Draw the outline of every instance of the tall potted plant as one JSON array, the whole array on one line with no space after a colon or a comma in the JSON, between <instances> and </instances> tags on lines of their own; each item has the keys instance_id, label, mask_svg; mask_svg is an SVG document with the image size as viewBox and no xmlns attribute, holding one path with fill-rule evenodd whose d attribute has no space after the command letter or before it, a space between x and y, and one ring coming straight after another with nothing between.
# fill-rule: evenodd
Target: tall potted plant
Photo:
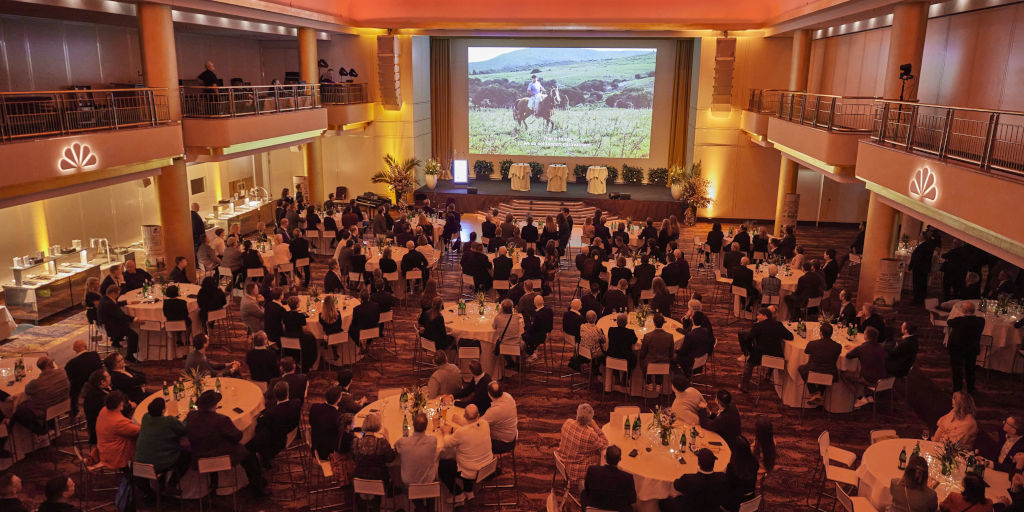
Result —
<instances>
[{"instance_id":1,"label":"tall potted plant","mask_svg":"<svg viewBox=\"0 0 1024 512\"><path fill-rule=\"evenodd\" d=\"M682 198L684 185L683 180L685 172L681 166L676 165L669 168L668 177L670 185L671 194L674 200L679 200Z\"/></svg>"},{"instance_id":2,"label":"tall potted plant","mask_svg":"<svg viewBox=\"0 0 1024 512\"><path fill-rule=\"evenodd\" d=\"M410 158L400 163L394 156L388 154L384 156L385 168L373 175L371 179L373 183L387 183L389 190L394 194L396 205L406 201L408 197L416 187L415 169L421 165L421 161L415 158Z\"/></svg>"},{"instance_id":3,"label":"tall potted plant","mask_svg":"<svg viewBox=\"0 0 1024 512\"><path fill-rule=\"evenodd\" d=\"M684 217L684 224L690 226L694 225L696 221L696 210L699 208L707 208L714 202L710 195L710 181L702 175L701 162L698 161L682 172L681 180L682 184L682 192L680 200L682 202Z\"/></svg>"},{"instance_id":4,"label":"tall potted plant","mask_svg":"<svg viewBox=\"0 0 1024 512\"><path fill-rule=\"evenodd\" d=\"M424 166L424 172L427 188L432 191L436 188L438 176L440 174L441 168L440 163L432 158L427 160Z\"/></svg>"}]
</instances>

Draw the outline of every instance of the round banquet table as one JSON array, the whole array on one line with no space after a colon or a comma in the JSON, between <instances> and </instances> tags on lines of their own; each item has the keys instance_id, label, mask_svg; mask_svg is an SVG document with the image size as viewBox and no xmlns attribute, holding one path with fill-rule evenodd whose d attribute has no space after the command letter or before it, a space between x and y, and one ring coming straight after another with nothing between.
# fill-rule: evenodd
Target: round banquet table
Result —
<instances>
[{"instance_id":1,"label":"round banquet table","mask_svg":"<svg viewBox=\"0 0 1024 512\"><path fill-rule=\"evenodd\" d=\"M885 510L891 503L890 484L893 479L902 477L903 471L899 469L899 454L904 448L909 456L917 443L920 443L921 454L928 462L930 479L939 483L935 488L940 503L952 492L962 490L961 482L964 474L964 464L949 477L941 475L941 465L936 455L942 450L939 442L902 438L881 441L872 445L863 453L857 473L860 482L857 495L867 498L879 510ZM986 497L997 503L1001 498L1009 499L1010 480L1008 474L988 468L984 473L984 478L989 487L986 491Z\"/></svg>"},{"instance_id":2,"label":"round banquet table","mask_svg":"<svg viewBox=\"0 0 1024 512\"><path fill-rule=\"evenodd\" d=\"M412 419L409 412L403 412L400 406L399 395L393 395L367 404L356 415L354 419L354 427L361 427L364 419L371 413L381 414L382 432L392 446L403 436L402 426L404 417L408 417L410 432L412 428ZM436 398L428 401L425 411L428 416L428 427L426 433L437 437L439 445L443 442L443 436L439 430L434 418L438 411L440 400ZM463 413L463 408L448 406L441 423L446 424L454 415Z\"/></svg>"},{"instance_id":3,"label":"round banquet table","mask_svg":"<svg viewBox=\"0 0 1024 512\"><path fill-rule=\"evenodd\" d=\"M636 324L634 312L627 313L629 320L627 326L635 331L638 341L634 347L634 351L638 353L642 347L642 341L647 332L654 330L653 319L653 314L649 316L644 326L640 326ZM682 324L673 319L666 317L663 329L673 335L674 347L677 351L685 336L676 329L682 329ZM643 376L642 371L632 371L629 394L633 396L644 396ZM618 314L610 314L602 317L598 320L597 325L607 338L609 329L617 325L615 320ZM606 391L612 391L612 382L611 373L606 367L605 371L604 384ZM663 386L666 391L671 388Z\"/></svg>"},{"instance_id":4,"label":"round banquet table","mask_svg":"<svg viewBox=\"0 0 1024 512\"><path fill-rule=\"evenodd\" d=\"M337 353L337 358L333 354L327 355L328 347L324 344L317 344L321 361L334 361L333 365L354 364L360 360L359 351L354 343L344 343ZM322 303L312 308L307 294L298 296L300 302L299 309L307 315L307 327L314 338L321 341L326 340L326 335L319 321L319 313L322 309ZM361 303L358 298L340 294L326 294L321 296L321 301L330 295L336 298L341 320L342 332L347 333L351 324L353 309Z\"/></svg>"},{"instance_id":5,"label":"round banquet table","mask_svg":"<svg viewBox=\"0 0 1024 512\"><path fill-rule=\"evenodd\" d=\"M779 304L777 306L777 318L790 318L786 301L782 298L791 294L796 290L798 279L804 275L805 271L792 269L787 266L779 267L776 277L780 279L781 283ZM761 280L768 276L768 265L763 263L759 265L755 264L746 265L748 268L754 271L754 275L753 279L755 288L761 293Z\"/></svg>"},{"instance_id":6,"label":"round banquet table","mask_svg":"<svg viewBox=\"0 0 1024 512\"><path fill-rule=\"evenodd\" d=\"M165 321L163 311L163 296L159 290L150 290L150 298L143 297L141 288L124 293L118 298L127 302L127 312L135 317L136 321L156 321L161 322ZM185 300L194 326L199 326L198 307L196 296L199 290L199 285L187 283L175 284L179 289L179 298Z\"/></svg>"},{"instance_id":7,"label":"round banquet table","mask_svg":"<svg viewBox=\"0 0 1024 512\"><path fill-rule=\"evenodd\" d=\"M644 413L640 415L644 431L640 438L634 440L624 435L623 426L625 416L612 414L612 419L601 428L609 443L619 446L624 454L619 464L620 469L633 475L637 496L639 511L658 511L658 500L680 495L673 489L673 482L682 475L697 472L698 468L696 456L688 450L682 454L683 463L679 463L679 437L681 432L689 433L693 425L683 425L674 431L669 446L662 446L659 432L646 429L653 423L653 413ZM716 454L715 472L724 472L731 456L731 451L719 434L697 427L699 434L696 449L707 448ZM638 453L637 457L630 457L629 453L636 449Z\"/></svg>"},{"instance_id":8,"label":"round banquet table","mask_svg":"<svg viewBox=\"0 0 1024 512\"><path fill-rule=\"evenodd\" d=\"M20 403L26 399L24 392L27 383L38 377L40 371L36 366L37 357L22 357L25 366L26 376L20 381L14 382L14 366L18 358L12 357L0 359L0 389L7 393L11 396L11 401L2 404L4 414L9 417ZM12 452L13 458L0 459L0 470L4 470L23 458L28 454L33 444L33 436L29 430L18 423L12 422L8 425L11 433L3 447ZM41 441L38 447L48 446L48 441Z\"/></svg>"},{"instance_id":9,"label":"round banquet table","mask_svg":"<svg viewBox=\"0 0 1024 512\"><path fill-rule=\"evenodd\" d=\"M965 302L972 302L976 307L976 315L983 317L985 321L983 336L992 336L992 347L983 367L1007 373L1014 373L1013 364L1015 357L1024 337L1024 330L1015 328L1013 324L1021 318L1014 314L998 315L993 311L995 301L987 301L993 306L987 306L987 311L982 313L978 307L981 301L975 299L966 301L947 301L941 305L951 310L946 321L963 315L958 304ZM948 326L945 330L944 344L948 344ZM1017 372L1024 371L1023 367Z\"/></svg>"},{"instance_id":10,"label":"round banquet table","mask_svg":"<svg viewBox=\"0 0 1024 512\"><path fill-rule=\"evenodd\" d=\"M458 315L457 302L445 302L442 311L448 332L455 338L456 344L462 339L470 339L480 341L481 354L480 361L484 371L496 380L502 378L504 366L504 359L494 355L495 339L501 332L495 332L492 324L500 306L493 302L485 304L485 312L482 317L478 312L478 307L475 302L467 303L467 315Z\"/></svg>"},{"instance_id":11,"label":"round banquet table","mask_svg":"<svg viewBox=\"0 0 1024 512\"><path fill-rule=\"evenodd\" d=\"M807 332L805 337L796 334L796 322L784 322L784 326L794 334L794 340L784 340L784 353L786 372L781 376L782 386L775 385L783 404L792 407L817 407L806 403L809 392L802 396L806 400L801 402L804 382L798 371L799 366L808 362L809 356L803 352L810 341L820 338L819 322L806 322ZM850 387L837 376L825 394L825 408L833 413L846 413L852 411L858 390ZM854 371L860 368L859 360L846 358L846 353L864 341L864 333L858 333L853 339L849 337L845 328L836 327L832 339L843 346L841 354L837 362L838 371ZM779 383L780 376L776 370L776 383Z\"/></svg>"},{"instance_id":12,"label":"round banquet table","mask_svg":"<svg viewBox=\"0 0 1024 512\"><path fill-rule=\"evenodd\" d=\"M40 372L36 365L37 357L25 357L21 358L25 366L26 376L20 381L14 382L14 366L18 358L14 357L8 358L0 359L0 389L10 395L13 399L14 406L24 400L24 393L27 383L37 378Z\"/></svg>"}]
</instances>

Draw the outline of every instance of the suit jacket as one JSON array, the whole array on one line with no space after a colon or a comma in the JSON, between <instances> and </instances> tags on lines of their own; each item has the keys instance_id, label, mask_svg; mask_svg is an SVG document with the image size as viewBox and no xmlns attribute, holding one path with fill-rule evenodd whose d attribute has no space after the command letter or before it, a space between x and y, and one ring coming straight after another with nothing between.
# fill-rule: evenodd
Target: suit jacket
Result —
<instances>
[{"instance_id":1,"label":"suit jacket","mask_svg":"<svg viewBox=\"0 0 1024 512\"><path fill-rule=\"evenodd\" d=\"M740 251L746 253L750 252L751 239L749 233L745 231L741 231L733 237L733 243L738 243L740 246Z\"/></svg>"},{"instance_id":2,"label":"suit jacket","mask_svg":"<svg viewBox=\"0 0 1024 512\"><path fill-rule=\"evenodd\" d=\"M855 325L859 323L856 306L852 302L845 305L841 306L838 316L838 323L841 325L847 325L851 324Z\"/></svg>"},{"instance_id":3,"label":"suit jacket","mask_svg":"<svg viewBox=\"0 0 1024 512\"><path fill-rule=\"evenodd\" d=\"M608 348L606 352L606 356L622 359L626 359L629 364L629 368L635 367L636 362L636 355L633 348L637 341L636 331L628 327L619 327L616 325L608 329Z\"/></svg>"},{"instance_id":4,"label":"suit jacket","mask_svg":"<svg viewBox=\"0 0 1024 512\"><path fill-rule=\"evenodd\" d=\"M775 253L783 255L786 259L792 259L795 254L796 240L794 236L788 235L781 239Z\"/></svg>"},{"instance_id":5,"label":"suit jacket","mask_svg":"<svg viewBox=\"0 0 1024 512\"><path fill-rule=\"evenodd\" d=\"M372 301L357 305L353 309L353 315L349 330L350 339L358 342L361 330L378 328L380 320L380 308L378 304Z\"/></svg>"},{"instance_id":6,"label":"suit jacket","mask_svg":"<svg viewBox=\"0 0 1024 512\"><path fill-rule=\"evenodd\" d=\"M250 331L254 333L263 329L264 321L264 309L255 298L248 295L242 297L240 308L240 314L244 324L248 327Z\"/></svg>"},{"instance_id":7,"label":"suit jacket","mask_svg":"<svg viewBox=\"0 0 1024 512\"><path fill-rule=\"evenodd\" d=\"M929 239L918 244L912 252L910 258L908 265L908 269L915 273L928 273L931 269L932 258L935 248L934 242Z\"/></svg>"},{"instance_id":8,"label":"suit jacket","mask_svg":"<svg viewBox=\"0 0 1024 512\"><path fill-rule=\"evenodd\" d=\"M673 481L673 488L682 495L672 499L674 505L668 510L676 510L690 512L720 512L720 507L726 502L727 494L727 479L725 473L713 473L709 474L697 473L688 473ZM687 455L687 459L694 456Z\"/></svg>"},{"instance_id":9,"label":"suit jacket","mask_svg":"<svg viewBox=\"0 0 1024 512\"><path fill-rule=\"evenodd\" d=\"M654 265L649 263L645 264L642 263L636 266L634 273L636 280L636 287L641 290L650 289L657 270Z\"/></svg>"},{"instance_id":10,"label":"suit jacket","mask_svg":"<svg viewBox=\"0 0 1024 512\"><path fill-rule=\"evenodd\" d=\"M288 434L298 427L301 414L301 401L293 399L267 406L257 419L253 438L249 445L266 460L270 460L285 448Z\"/></svg>"},{"instance_id":11,"label":"suit jacket","mask_svg":"<svg viewBox=\"0 0 1024 512\"><path fill-rule=\"evenodd\" d=\"M588 311L593 311L600 316L603 310L603 306L596 296L588 292L581 300L582 305L581 312L584 317Z\"/></svg>"},{"instance_id":12,"label":"suit jacket","mask_svg":"<svg viewBox=\"0 0 1024 512\"><path fill-rule=\"evenodd\" d=\"M310 258L309 247L310 245L308 240L304 238L294 238L289 244L289 250L291 254L291 261L294 262L299 259Z\"/></svg>"},{"instance_id":13,"label":"suit jacket","mask_svg":"<svg viewBox=\"0 0 1024 512\"><path fill-rule=\"evenodd\" d=\"M122 288L125 292L141 288L145 282L152 280L152 276L144 270L137 268L134 273L124 272L123 274L125 282Z\"/></svg>"},{"instance_id":14,"label":"suit jacket","mask_svg":"<svg viewBox=\"0 0 1024 512\"><path fill-rule=\"evenodd\" d=\"M835 261L829 261L821 268L824 275L824 290L831 290L837 278L839 270L838 265Z\"/></svg>"},{"instance_id":15,"label":"suit jacket","mask_svg":"<svg viewBox=\"0 0 1024 512\"><path fill-rule=\"evenodd\" d=\"M102 363L98 354L93 351L84 351L67 362L64 368L68 378L70 397L73 405L77 404L79 394L83 386L93 371L102 367Z\"/></svg>"},{"instance_id":16,"label":"suit jacket","mask_svg":"<svg viewBox=\"0 0 1024 512\"><path fill-rule=\"evenodd\" d=\"M426 272L428 268L428 264L424 255L418 251L408 251L403 257L401 261L401 269L403 273L416 269Z\"/></svg>"},{"instance_id":17,"label":"suit jacket","mask_svg":"<svg viewBox=\"0 0 1024 512\"><path fill-rule=\"evenodd\" d=\"M342 413L336 407L326 403L317 403L310 406L308 416L312 448L321 460L327 460L331 453L337 449L340 438L340 417Z\"/></svg>"},{"instance_id":18,"label":"suit jacket","mask_svg":"<svg viewBox=\"0 0 1024 512\"><path fill-rule=\"evenodd\" d=\"M168 273L168 280L174 283L189 283L191 282L184 270L179 268L176 266Z\"/></svg>"},{"instance_id":19,"label":"suit jacket","mask_svg":"<svg viewBox=\"0 0 1024 512\"><path fill-rule=\"evenodd\" d=\"M610 271L610 286L617 286L620 280L625 279L628 283L632 280L633 274L629 268L625 267L613 267Z\"/></svg>"},{"instance_id":20,"label":"suit jacket","mask_svg":"<svg viewBox=\"0 0 1024 512\"><path fill-rule=\"evenodd\" d=\"M905 377L909 372L915 362L919 347L918 339L916 335L912 335L905 337L893 340L886 344L885 348L887 355L885 362L885 368L888 375L896 377Z\"/></svg>"},{"instance_id":21,"label":"suit jacket","mask_svg":"<svg viewBox=\"0 0 1024 512\"><path fill-rule=\"evenodd\" d=\"M756 323L747 334L750 348L750 362L755 365L760 364L763 355L767 355L777 357L783 357L784 353L782 340L793 340L793 334L779 321L773 319Z\"/></svg>"},{"instance_id":22,"label":"suit jacket","mask_svg":"<svg viewBox=\"0 0 1024 512\"><path fill-rule=\"evenodd\" d=\"M638 356L638 360L645 372L649 363L667 363L671 361L674 347L673 335L662 329L656 329L647 333L643 338L642 347Z\"/></svg>"},{"instance_id":23,"label":"suit jacket","mask_svg":"<svg viewBox=\"0 0 1024 512\"><path fill-rule=\"evenodd\" d=\"M286 312L285 308L277 302L268 300L264 306L263 329L269 340L279 342L283 332L283 319Z\"/></svg>"},{"instance_id":24,"label":"suit jacket","mask_svg":"<svg viewBox=\"0 0 1024 512\"><path fill-rule=\"evenodd\" d=\"M123 311L118 304L107 296L103 296L99 303L97 312L99 321L104 327L108 336L115 340L124 338L129 335L131 328L132 317Z\"/></svg>"},{"instance_id":25,"label":"suit jacket","mask_svg":"<svg viewBox=\"0 0 1024 512\"><path fill-rule=\"evenodd\" d=\"M492 378L485 372L481 377L477 383L473 378L465 383L462 389L458 393L454 394L455 402L455 406L464 408L470 404L477 405L481 415L490 407L491 400L487 390Z\"/></svg>"},{"instance_id":26,"label":"suit jacket","mask_svg":"<svg viewBox=\"0 0 1024 512\"><path fill-rule=\"evenodd\" d=\"M651 310L661 313L667 317L671 316L672 307L675 301L675 296L666 291L661 293L656 293L654 297L650 302Z\"/></svg>"},{"instance_id":27,"label":"suit jacket","mask_svg":"<svg viewBox=\"0 0 1024 512\"><path fill-rule=\"evenodd\" d=\"M521 283L513 287L511 287L506 297L507 299L511 300L513 304L518 304L519 300L522 298L525 293L525 289Z\"/></svg>"},{"instance_id":28,"label":"suit jacket","mask_svg":"<svg viewBox=\"0 0 1024 512\"><path fill-rule=\"evenodd\" d=\"M508 281L513 267L513 260L507 256L496 256L493 260L493 280L504 281Z\"/></svg>"},{"instance_id":29,"label":"suit jacket","mask_svg":"<svg viewBox=\"0 0 1024 512\"><path fill-rule=\"evenodd\" d=\"M734 267L733 266L731 274L733 279L732 282L732 286L741 287L748 290L748 295L751 290L756 290L753 283L754 275L753 270L741 265L738 265Z\"/></svg>"},{"instance_id":30,"label":"suit jacket","mask_svg":"<svg viewBox=\"0 0 1024 512\"><path fill-rule=\"evenodd\" d=\"M571 310L563 313L562 325L562 329L565 334L575 337L580 336L580 327L585 320L581 315Z\"/></svg>"},{"instance_id":31,"label":"suit jacket","mask_svg":"<svg viewBox=\"0 0 1024 512\"><path fill-rule=\"evenodd\" d=\"M581 497L584 508L588 507L619 512L631 512L633 503L637 502L637 497L633 475L622 470L615 466L606 465L600 466L595 465L588 468L585 477Z\"/></svg>"},{"instance_id":32,"label":"suit jacket","mask_svg":"<svg viewBox=\"0 0 1024 512\"><path fill-rule=\"evenodd\" d=\"M547 334L553 330L553 311L550 307L546 306L539 310L535 310L530 316L530 321L527 326L523 338L534 343L540 343L545 341Z\"/></svg>"},{"instance_id":33,"label":"suit jacket","mask_svg":"<svg viewBox=\"0 0 1024 512\"><path fill-rule=\"evenodd\" d=\"M984 317L972 315L966 315L947 320L949 330L948 343L947 347L950 354L966 356L974 356L980 353L980 341L986 321Z\"/></svg>"},{"instance_id":34,"label":"suit jacket","mask_svg":"<svg viewBox=\"0 0 1024 512\"><path fill-rule=\"evenodd\" d=\"M337 272L329 271L325 273L324 282L324 293L340 293L344 289L340 278Z\"/></svg>"},{"instance_id":35,"label":"suit jacket","mask_svg":"<svg viewBox=\"0 0 1024 512\"><path fill-rule=\"evenodd\" d=\"M117 371L109 371L111 379L111 389L120 391L126 395L130 401L139 404L146 398L147 394L143 387L146 381L145 375L140 372L133 372L127 369L130 375Z\"/></svg>"},{"instance_id":36,"label":"suit jacket","mask_svg":"<svg viewBox=\"0 0 1024 512\"><path fill-rule=\"evenodd\" d=\"M873 327L880 332L880 341L885 339L886 329L884 319L876 313L864 319L858 324L858 332L864 332L867 327Z\"/></svg>"},{"instance_id":37,"label":"suit jacket","mask_svg":"<svg viewBox=\"0 0 1024 512\"><path fill-rule=\"evenodd\" d=\"M831 339L820 338L809 342L805 348L805 352L809 357L807 368L810 371L831 375L836 375L837 370L836 363L842 351L842 346L838 343Z\"/></svg>"},{"instance_id":38,"label":"suit jacket","mask_svg":"<svg viewBox=\"0 0 1024 512\"><path fill-rule=\"evenodd\" d=\"M523 273L523 279L542 279L543 275L541 267L541 260L536 256L526 256L520 263Z\"/></svg>"},{"instance_id":39,"label":"suit jacket","mask_svg":"<svg viewBox=\"0 0 1024 512\"><path fill-rule=\"evenodd\" d=\"M702 410L700 419L701 427L717 433L728 443L730 443L739 437L742 432L740 415L734 403L726 406L715 415L710 415Z\"/></svg>"},{"instance_id":40,"label":"suit jacket","mask_svg":"<svg viewBox=\"0 0 1024 512\"><path fill-rule=\"evenodd\" d=\"M214 411L208 411L194 410L187 415L185 423L194 464L200 458L232 455L232 462L239 462L244 452L238 444L242 438L242 432L236 428L230 418Z\"/></svg>"},{"instance_id":41,"label":"suit jacket","mask_svg":"<svg viewBox=\"0 0 1024 512\"><path fill-rule=\"evenodd\" d=\"M268 384L268 389L266 395L267 403L272 403L277 399L273 397L273 388L277 382L282 381L286 382L289 386L289 399L294 400L303 401L305 396L308 380L307 376L299 373L292 373L272 379Z\"/></svg>"},{"instance_id":42,"label":"suit jacket","mask_svg":"<svg viewBox=\"0 0 1024 512\"><path fill-rule=\"evenodd\" d=\"M1024 436L1013 444L1005 457L1001 460L996 460L994 466L995 470L1006 472L1012 475L1016 472L1016 466L1013 460L1014 456L1018 453L1024 452ZM1000 451L1006 442L1007 437L1005 432L1000 429L999 436L999 442L998 447ZM998 458L999 452L996 453L993 459Z\"/></svg>"},{"instance_id":43,"label":"suit jacket","mask_svg":"<svg viewBox=\"0 0 1024 512\"><path fill-rule=\"evenodd\" d=\"M722 258L722 266L728 273L729 277L734 277L732 273L735 267L739 267L744 254L742 251L730 251L725 252Z\"/></svg>"},{"instance_id":44,"label":"suit jacket","mask_svg":"<svg viewBox=\"0 0 1024 512\"><path fill-rule=\"evenodd\" d=\"M610 289L605 293L603 315L608 315L628 308L628 297L618 289Z\"/></svg>"},{"instance_id":45,"label":"suit jacket","mask_svg":"<svg viewBox=\"0 0 1024 512\"><path fill-rule=\"evenodd\" d=\"M797 285L793 295L804 298L821 297L823 294L823 284L824 284L814 272L806 272L805 274L798 278Z\"/></svg>"},{"instance_id":46,"label":"suit jacket","mask_svg":"<svg viewBox=\"0 0 1024 512\"><path fill-rule=\"evenodd\" d=\"M184 299L178 298L168 298L163 301L162 308L163 314L167 321L185 321L190 319L187 302Z\"/></svg>"},{"instance_id":47,"label":"suit jacket","mask_svg":"<svg viewBox=\"0 0 1024 512\"><path fill-rule=\"evenodd\" d=\"M692 369L694 361L698 358L711 353L714 346L714 339L712 333L706 328L702 327L698 327L691 330L685 334L681 345L679 349L676 353L676 359L680 367L687 371Z\"/></svg>"},{"instance_id":48,"label":"suit jacket","mask_svg":"<svg viewBox=\"0 0 1024 512\"><path fill-rule=\"evenodd\" d=\"M277 351L270 348L254 349L249 350L246 354L246 363L249 369L251 380L268 383L272 380L280 376L279 359Z\"/></svg>"}]
</instances>

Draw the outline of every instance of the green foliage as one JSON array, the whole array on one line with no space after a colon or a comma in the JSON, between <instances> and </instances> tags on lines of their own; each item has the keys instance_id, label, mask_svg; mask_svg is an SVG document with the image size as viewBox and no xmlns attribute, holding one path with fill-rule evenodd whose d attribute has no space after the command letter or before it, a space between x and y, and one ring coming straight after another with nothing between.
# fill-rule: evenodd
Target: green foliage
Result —
<instances>
[{"instance_id":1,"label":"green foliage","mask_svg":"<svg viewBox=\"0 0 1024 512\"><path fill-rule=\"evenodd\" d=\"M510 159L506 159L499 162L499 171L501 175L501 179L506 181L509 180L509 175L511 166L514 162Z\"/></svg>"},{"instance_id":2,"label":"green foliage","mask_svg":"<svg viewBox=\"0 0 1024 512\"><path fill-rule=\"evenodd\" d=\"M649 171L648 178L648 183L654 185L658 185L663 186L668 183L668 178L669 170L666 168L657 168Z\"/></svg>"},{"instance_id":3,"label":"green foliage","mask_svg":"<svg viewBox=\"0 0 1024 512\"><path fill-rule=\"evenodd\" d=\"M641 184L643 177L643 169L638 167L634 167L624 163L622 167L623 181L627 184Z\"/></svg>"},{"instance_id":4,"label":"green foliage","mask_svg":"<svg viewBox=\"0 0 1024 512\"><path fill-rule=\"evenodd\" d=\"M619 175L619 169L613 166L606 166L608 174L607 181L610 184L615 183Z\"/></svg>"},{"instance_id":5,"label":"green foliage","mask_svg":"<svg viewBox=\"0 0 1024 512\"><path fill-rule=\"evenodd\" d=\"M424 165L424 174L436 176L440 174L441 168L440 164L436 159L431 158L426 161Z\"/></svg>"},{"instance_id":6,"label":"green foliage","mask_svg":"<svg viewBox=\"0 0 1024 512\"><path fill-rule=\"evenodd\" d=\"M475 173L476 179L480 180L485 179L489 179L494 171L494 167L492 161L482 160L475 160L473 168Z\"/></svg>"},{"instance_id":7,"label":"green foliage","mask_svg":"<svg viewBox=\"0 0 1024 512\"><path fill-rule=\"evenodd\" d=\"M382 183L387 184L390 190L394 193L396 202L404 200L405 196L413 191L416 187L415 172L416 168L421 165L421 161L415 158L410 158L401 163L393 156L388 154L384 156L385 168L372 176L370 180L374 183Z\"/></svg>"},{"instance_id":8,"label":"green foliage","mask_svg":"<svg viewBox=\"0 0 1024 512\"><path fill-rule=\"evenodd\" d=\"M531 182L539 182L541 177L544 172L544 168L541 163L534 161L528 162L531 172Z\"/></svg>"},{"instance_id":9,"label":"green foliage","mask_svg":"<svg viewBox=\"0 0 1024 512\"><path fill-rule=\"evenodd\" d=\"M624 109L588 106L571 108L566 110L556 109L551 118L555 125L553 132L547 129L544 122L531 116L526 123L526 127L519 130L509 108L474 108L469 111L469 151L475 154L529 155L546 156L625 158L650 158L650 133L653 112L649 109ZM555 145L544 145L545 140L554 143L569 141L579 143L571 146Z\"/></svg>"},{"instance_id":10,"label":"green foliage","mask_svg":"<svg viewBox=\"0 0 1024 512\"><path fill-rule=\"evenodd\" d=\"M573 174L576 178L576 182L581 182L585 181L587 173L589 166L584 164L576 164L573 170Z\"/></svg>"},{"instance_id":11,"label":"green foliage","mask_svg":"<svg viewBox=\"0 0 1024 512\"><path fill-rule=\"evenodd\" d=\"M689 208L706 208L712 204L713 200L709 195L710 187L710 181L706 178L702 176L701 162L699 161L690 166L690 168L684 171L682 176L683 192L682 196L680 200Z\"/></svg>"}]
</instances>

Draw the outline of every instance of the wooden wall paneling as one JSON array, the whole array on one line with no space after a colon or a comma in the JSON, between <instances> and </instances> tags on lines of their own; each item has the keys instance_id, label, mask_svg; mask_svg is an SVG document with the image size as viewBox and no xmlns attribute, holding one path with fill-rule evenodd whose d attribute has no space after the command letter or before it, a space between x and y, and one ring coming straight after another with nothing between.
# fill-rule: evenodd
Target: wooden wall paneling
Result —
<instances>
[{"instance_id":1,"label":"wooden wall paneling","mask_svg":"<svg viewBox=\"0 0 1024 512\"><path fill-rule=\"evenodd\" d=\"M1014 23L1010 41L1009 57L1006 68L1006 79L1000 108L1007 110L1024 111L1024 94L1019 94L1024 88L1024 5L1016 5L1014 11Z\"/></svg>"},{"instance_id":2,"label":"wooden wall paneling","mask_svg":"<svg viewBox=\"0 0 1024 512\"><path fill-rule=\"evenodd\" d=\"M973 64L969 78L968 96L966 100L969 105L976 108L999 109L1008 77L1006 73L1012 32L1014 27L1014 17L1006 15L1005 10L995 9L976 12L973 17L977 20L977 34L973 41L973 51L967 54ZM1021 94L1019 89L1010 94Z\"/></svg>"},{"instance_id":3,"label":"wooden wall paneling","mask_svg":"<svg viewBox=\"0 0 1024 512\"><path fill-rule=\"evenodd\" d=\"M64 42L70 79L66 85L88 85L98 88L103 85L101 58L99 51L98 36L96 25L71 23L65 23L64 28Z\"/></svg>"},{"instance_id":4,"label":"wooden wall paneling","mask_svg":"<svg viewBox=\"0 0 1024 512\"><path fill-rule=\"evenodd\" d=\"M849 55L848 59L849 65L847 69L847 77L844 82L845 86L843 91L843 95L856 96L867 95L862 88L863 84L864 72L867 62L865 55L865 45L866 33L862 32L854 35L859 37L851 37L848 41L849 46L848 51Z\"/></svg>"},{"instance_id":5,"label":"wooden wall paneling","mask_svg":"<svg viewBox=\"0 0 1024 512\"><path fill-rule=\"evenodd\" d=\"M823 39L812 41L807 91L813 93L820 93L822 90L823 75L827 66L825 59L825 49L827 42Z\"/></svg>"},{"instance_id":6,"label":"wooden wall paneling","mask_svg":"<svg viewBox=\"0 0 1024 512\"><path fill-rule=\"evenodd\" d=\"M63 23L51 20L33 19L26 21L26 43L32 71L33 90L50 90L64 88L70 83L70 79L67 62L68 58L63 35Z\"/></svg>"},{"instance_id":7,"label":"wooden wall paneling","mask_svg":"<svg viewBox=\"0 0 1024 512\"><path fill-rule=\"evenodd\" d=\"M940 104L959 105L965 105L967 98L967 89L969 88L972 64L969 60L973 53L970 49L976 36L977 20L966 16L952 16L948 28L947 42L943 56L944 66L943 72L940 78L939 99Z\"/></svg>"},{"instance_id":8,"label":"wooden wall paneling","mask_svg":"<svg viewBox=\"0 0 1024 512\"><path fill-rule=\"evenodd\" d=\"M948 40L949 30L948 30L950 17L929 20L922 59L922 69L915 71L918 82L918 98L922 103L940 104L941 98L942 77L944 76L946 64L944 57Z\"/></svg>"}]
</instances>

